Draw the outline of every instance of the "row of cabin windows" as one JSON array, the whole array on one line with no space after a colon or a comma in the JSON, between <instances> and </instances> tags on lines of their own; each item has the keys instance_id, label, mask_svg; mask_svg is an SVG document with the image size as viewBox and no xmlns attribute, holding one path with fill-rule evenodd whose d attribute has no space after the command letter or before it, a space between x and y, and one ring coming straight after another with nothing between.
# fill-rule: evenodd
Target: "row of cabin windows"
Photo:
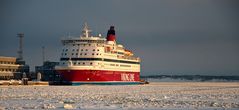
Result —
<instances>
[{"instance_id":1,"label":"row of cabin windows","mask_svg":"<svg viewBox=\"0 0 239 110\"><path fill-rule=\"evenodd\" d=\"M82 45L83 46L88 46L86 45L91 46L94 44L90 45L92 44L72 44L72 46L78 46ZM95 44L98 46L99 46L99 44Z\"/></svg>"},{"instance_id":2,"label":"row of cabin windows","mask_svg":"<svg viewBox=\"0 0 239 110\"><path fill-rule=\"evenodd\" d=\"M85 65L87 63L84 62L77 62L79 63L75 62L74 61L73 65L82 65L80 64ZM91 62L88 64L93 65L93 63ZM65 62L61 63L64 64L65 64ZM99 63L98 62L98 64L99 64Z\"/></svg>"},{"instance_id":3,"label":"row of cabin windows","mask_svg":"<svg viewBox=\"0 0 239 110\"><path fill-rule=\"evenodd\" d=\"M16 69L0 69L0 71L1 71L4 72L2 71L11 72L16 72L18 70Z\"/></svg>"},{"instance_id":4,"label":"row of cabin windows","mask_svg":"<svg viewBox=\"0 0 239 110\"><path fill-rule=\"evenodd\" d=\"M122 65L114 64L110 64L110 66L116 66L127 67L131 67L131 65ZM87 63L84 62L73 62L73 65L82 65L80 64L84 65ZM93 65L93 63L91 62L88 64ZM64 64L65 64L65 62L61 63ZM99 63L98 62L98 64L99 64Z\"/></svg>"},{"instance_id":5,"label":"row of cabin windows","mask_svg":"<svg viewBox=\"0 0 239 110\"><path fill-rule=\"evenodd\" d=\"M73 44L73 46L77 46L75 45L80 46L80 44L79 44ZM83 44L83 46L86 46L87 44ZM87 45L91 46L91 44L89 44Z\"/></svg>"},{"instance_id":6,"label":"row of cabin windows","mask_svg":"<svg viewBox=\"0 0 239 110\"><path fill-rule=\"evenodd\" d=\"M94 54L96 53L92 53L92 55L102 55L98 53ZM87 53L82 54L84 53L80 53L80 55L87 55ZM65 53L62 53L62 57L64 54L66 57L67 53L63 54ZM73 55L78 55L78 53L73 54L75 53L70 54Z\"/></svg>"},{"instance_id":7,"label":"row of cabin windows","mask_svg":"<svg viewBox=\"0 0 239 110\"><path fill-rule=\"evenodd\" d=\"M119 65L122 67L131 67L131 65ZM117 64L110 64L110 66L120 66Z\"/></svg>"},{"instance_id":8,"label":"row of cabin windows","mask_svg":"<svg viewBox=\"0 0 239 110\"><path fill-rule=\"evenodd\" d=\"M78 49L72 49L72 51L76 51L74 50L79 51L79 49ZM63 53L64 51L67 52L69 50L67 49L64 50L63 48ZM97 50L96 49L93 49L93 51L96 51ZM88 49L85 49L85 51L88 51ZM82 48L81 51L84 51ZM100 51L99 50L98 48L97 51Z\"/></svg>"}]
</instances>

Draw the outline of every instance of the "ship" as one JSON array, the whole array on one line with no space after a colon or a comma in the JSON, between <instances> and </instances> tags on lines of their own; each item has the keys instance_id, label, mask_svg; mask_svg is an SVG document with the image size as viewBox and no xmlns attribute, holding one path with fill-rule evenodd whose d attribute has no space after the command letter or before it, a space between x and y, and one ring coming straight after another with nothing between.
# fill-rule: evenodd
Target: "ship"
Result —
<instances>
[{"instance_id":1,"label":"ship","mask_svg":"<svg viewBox=\"0 0 239 110\"><path fill-rule=\"evenodd\" d=\"M104 37L100 34L91 37L91 31L86 22L83 27L82 34L79 36L74 37L72 36L68 36L60 40L63 46L61 54L60 61L59 65L54 68L59 74L62 78L64 83L73 85L92 84L121 84L119 85L126 84L141 84L140 77L140 62L141 62L140 58L135 56L132 51L128 50L122 45L117 43L116 40L115 27L111 25L106 37Z\"/></svg>"}]
</instances>

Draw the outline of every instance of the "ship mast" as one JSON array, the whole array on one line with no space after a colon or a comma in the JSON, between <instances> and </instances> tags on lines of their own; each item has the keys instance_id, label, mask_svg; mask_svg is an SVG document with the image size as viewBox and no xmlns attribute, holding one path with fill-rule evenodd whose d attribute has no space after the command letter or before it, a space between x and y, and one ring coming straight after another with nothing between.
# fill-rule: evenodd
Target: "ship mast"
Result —
<instances>
[{"instance_id":1,"label":"ship mast","mask_svg":"<svg viewBox=\"0 0 239 110\"><path fill-rule=\"evenodd\" d=\"M83 36L81 37L86 37L87 39L90 35L91 30L89 30L89 28L86 22L85 21L84 27L82 33Z\"/></svg>"}]
</instances>

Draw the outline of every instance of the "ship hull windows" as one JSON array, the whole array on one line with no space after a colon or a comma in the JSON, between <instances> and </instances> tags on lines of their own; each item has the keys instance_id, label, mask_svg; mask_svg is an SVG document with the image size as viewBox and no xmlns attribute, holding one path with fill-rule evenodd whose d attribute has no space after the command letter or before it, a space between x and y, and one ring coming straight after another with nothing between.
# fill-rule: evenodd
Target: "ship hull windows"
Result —
<instances>
[{"instance_id":1,"label":"ship hull windows","mask_svg":"<svg viewBox=\"0 0 239 110\"><path fill-rule=\"evenodd\" d=\"M100 58L71 58L72 61L101 61L112 62L123 63L136 64L140 64L140 62L127 61L121 60L106 59ZM63 61L67 61L70 59L68 58L62 58L59 60Z\"/></svg>"}]
</instances>

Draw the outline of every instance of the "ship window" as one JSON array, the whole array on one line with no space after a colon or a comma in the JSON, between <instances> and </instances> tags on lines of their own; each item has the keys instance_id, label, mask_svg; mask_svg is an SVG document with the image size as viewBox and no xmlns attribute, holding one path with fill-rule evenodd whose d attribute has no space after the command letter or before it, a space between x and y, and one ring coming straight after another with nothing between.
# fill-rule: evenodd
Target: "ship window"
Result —
<instances>
[{"instance_id":1,"label":"ship window","mask_svg":"<svg viewBox=\"0 0 239 110\"><path fill-rule=\"evenodd\" d=\"M87 55L87 53L84 54Z\"/></svg>"},{"instance_id":2,"label":"ship window","mask_svg":"<svg viewBox=\"0 0 239 110\"><path fill-rule=\"evenodd\" d=\"M67 53L64 54L67 55Z\"/></svg>"},{"instance_id":3,"label":"ship window","mask_svg":"<svg viewBox=\"0 0 239 110\"><path fill-rule=\"evenodd\" d=\"M83 62L83 65L85 65L85 62Z\"/></svg>"},{"instance_id":4,"label":"ship window","mask_svg":"<svg viewBox=\"0 0 239 110\"><path fill-rule=\"evenodd\" d=\"M92 62L89 64L92 65Z\"/></svg>"},{"instance_id":5,"label":"ship window","mask_svg":"<svg viewBox=\"0 0 239 110\"><path fill-rule=\"evenodd\" d=\"M74 53L71 54L74 55Z\"/></svg>"},{"instance_id":6,"label":"ship window","mask_svg":"<svg viewBox=\"0 0 239 110\"><path fill-rule=\"evenodd\" d=\"M75 46L75 44L72 45Z\"/></svg>"},{"instance_id":7,"label":"ship window","mask_svg":"<svg viewBox=\"0 0 239 110\"><path fill-rule=\"evenodd\" d=\"M85 50L88 51L88 49Z\"/></svg>"},{"instance_id":8,"label":"ship window","mask_svg":"<svg viewBox=\"0 0 239 110\"><path fill-rule=\"evenodd\" d=\"M80 44L76 44L79 46L80 46Z\"/></svg>"},{"instance_id":9,"label":"ship window","mask_svg":"<svg viewBox=\"0 0 239 110\"><path fill-rule=\"evenodd\" d=\"M99 51L99 49L96 50Z\"/></svg>"},{"instance_id":10,"label":"ship window","mask_svg":"<svg viewBox=\"0 0 239 110\"><path fill-rule=\"evenodd\" d=\"M83 51L83 49L80 50Z\"/></svg>"},{"instance_id":11,"label":"ship window","mask_svg":"<svg viewBox=\"0 0 239 110\"><path fill-rule=\"evenodd\" d=\"M67 51L68 51L68 49L64 50Z\"/></svg>"},{"instance_id":12,"label":"ship window","mask_svg":"<svg viewBox=\"0 0 239 110\"><path fill-rule=\"evenodd\" d=\"M91 44L88 45L91 46Z\"/></svg>"},{"instance_id":13,"label":"ship window","mask_svg":"<svg viewBox=\"0 0 239 110\"><path fill-rule=\"evenodd\" d=\"M78 65L80 65L80 62L78 62Z\"/></svg>"},{"instance_id":14,"label":"ship window","mask_svg":"<svg viewBox=\"0 0 239 110\"><path fill-rule=\"evenodd\" d=\"M97 55L99 55L98 52Z\"/></svg>"},{"instance_id":15,"label":"ship window","mask_svg":"<svg viewBox=\"0 0 239 110\"><path fill-rule=\"evenodd\" d=\"M94 53L91 54L94 55Z\"/></svg>"},{"instance_id":16,"label":"ship window","mask_svg":"<svg viewBox=\"0 0 239 110\"><path fill-rule=\"evenodd\" d=\"M82 53L79 54L82 55Z\"/></svg>"},{"instance_id":17,"label":"ship window","mask_svg":"<svg viewBox=\"0 0 239 110\"><path fill-rule=\"evenodd\" d=\"M79 49L76 50L79 51Z\"/></svg>"},{"instance_id":18,"label":"ship window","mask_svg":"<svg viewBox=\"0 0 239 110\"><path fill-rule=\"evenodd\" d=\"M75 54L78 55L78 53Z\"/></svg>"},{"instance_id":19,"label":"ship window","mask_svg":"<svg viewBox=\"0 0 239 110\"><path fill-rule=\"evenodd\" d=\"M95 49L92 50L95 51Z\"/></svg>"},{"instance_id":20,"label":"ship window","mask_svg":"<svg viewBox=\"0 0 239 110\"><path fill-rule=\"evenodd\" d=\"M75 62L72 64L76 65L76 62Z\"/></svg>"},{"instance_id":21,"label":"ship window","mask_svg":"<svg viewBox=\"0 0 239 110\"><path fill-rule=\"evenodd\" d=\"M83 44L84 47L86 44Z\"/></svg>"},{"instance_id":22,"label":"ship window","mask_svg":"<svg viewBox=\"0 0 239 110\"><path fill-rule=\"evenodd\" d=\"M75 51L75 49L71 50L74 51Z\"/></svg>"}]
</instances>

